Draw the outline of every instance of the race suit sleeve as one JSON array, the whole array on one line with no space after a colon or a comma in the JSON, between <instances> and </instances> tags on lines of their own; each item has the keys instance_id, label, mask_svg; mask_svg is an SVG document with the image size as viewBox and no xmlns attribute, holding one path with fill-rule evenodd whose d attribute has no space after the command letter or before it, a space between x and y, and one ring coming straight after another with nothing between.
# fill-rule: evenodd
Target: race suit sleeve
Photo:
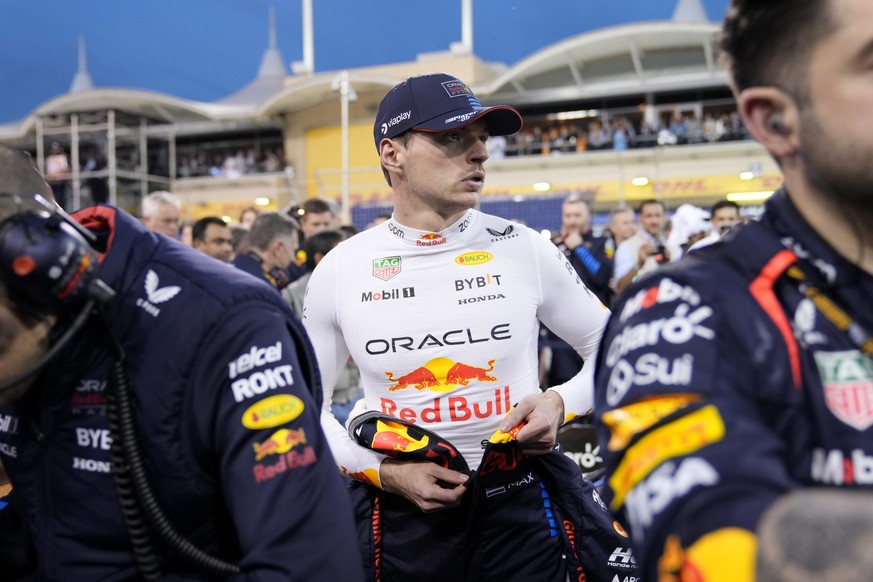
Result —
<instances>
[{"instance_id":1,"label":"race suit sleeve","mask_svg":"<svg viewBox=\"0 0 873 582\"><path fill-rule=\"evenodd\" d=\"M353 441L346 430L331 413L331 400L338 376L348 360L350 354L340 327L336 307L335 290L341 287L339 279L341 270L335 260L338 253L325 255L311 276L304 299L303 322L314 348L321 372L324 395L321 414L321 421L331 449L341 471L351 477L381 487L379 469L384 456L363 447Z\"/></svg>"},{"instance_id":2,"label":"race suit sleeve","mask_svg":"<svg viewBox=\"0 0 873 582\"><path fill-rule=\"evenodd\" d=\"M584 284L564 254L552 242L534 234L531 238L538 262L541 301L537 313L538 319L557 335L575 349L586 362L580 372L564 384L548 388L560 394L564 402L565 422L576 416L588 413L593 406L593 365L598 346L610 312Z\"/></svg>"},{"instance_id":3,"label":"race suit sleeve","mask_svg":"<svg viewBox=\"0 0 873 582\"><path fill-rule=\"evenodd\" d=\"M776 498L794 486L788 470L785 447L778 436L774 411L800 407L801 392L791 387L787 399L774 397L775 378L789 367L782 359L784 347L779 334L755 318L754 304L737 305L743 290L739 284L729 288L726 276L693 275L670 266L630 287L616 307L603 339L596 370L596 406L601 452L607 466L607 483L603 497L629 531L643 579L683 581L700 580L754 581L757 521L764 511Z\"/></svg>"},{"instance_id":4,"label":"race suit sleeve","mask_svg":"<svg viewBox=\"0 0 873 582\"><path fill-rule=\"evenodd\" d=\"M298 324L285 309L262 300L244 301L230 309L205 343L191 383L196 392L191 407L192 420L208 456L208 466L213 464L241 553L240 566L245 580L362 580L361 567L354 550L337 559L337 551L356 547L351 505L320 426L319 415L306 380L301 368L298 349L289 330Z\"/></svg>"}]
</instances>

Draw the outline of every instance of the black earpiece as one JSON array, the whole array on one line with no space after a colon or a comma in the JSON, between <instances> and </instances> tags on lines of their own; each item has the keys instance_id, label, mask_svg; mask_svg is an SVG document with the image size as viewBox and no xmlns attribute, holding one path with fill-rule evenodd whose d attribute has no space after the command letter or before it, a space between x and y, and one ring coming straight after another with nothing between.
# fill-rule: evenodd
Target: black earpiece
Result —
<instances>
[{"instance_id":1,"label":"black earpiece","mask_svg":"<svg viewBox=\"0 0 873 582\"><path fill-rule=\"evenodd\" d=\"M768 119L767 125L770 130L780 135L784 135L788 133L788 129L781 114L779 113L773 113Z\"/></svg>"},{"instance_id":2,"label":"black earpiece","mask_svg":"<svg viewBox=\"0 0 873 582\"><path fill-rule=\"evenodd\" d=\"M99 259L84 237L57 212L45 215L29 211L15 214L0 223L0 278L13 301L21 307L39 314L63 315L72 313L80 308L88 298L88 288L94 278Z\"/></svg>"}]
</instances>

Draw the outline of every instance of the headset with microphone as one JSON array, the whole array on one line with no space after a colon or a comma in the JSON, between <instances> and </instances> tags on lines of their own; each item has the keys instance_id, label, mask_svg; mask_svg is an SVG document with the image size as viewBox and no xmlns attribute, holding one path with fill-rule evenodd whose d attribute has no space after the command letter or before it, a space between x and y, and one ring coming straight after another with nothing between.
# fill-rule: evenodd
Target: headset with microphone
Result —
<instances>
[{"instance_id":1,"label":"headset with microphone","mask_svg":"<svg viewBox=\"0 0 873 582\"><path fill-rule=\"evenodd\" d=\"M84 326L98 304L104 304L114 296L113 290L95 276L99 258L89 243L95 239L94 235L80 225L65 212L38 194L32 198L48 212L20 211L0 222L0 278L9 297L19 313L36 320L48 316L73 317L73 322L40 360L29 369L12 378L0 383L0 393L10 389L33 376L53 359ZM15 196L16 207L21 208L21 199Z\"/></svg>"},{"instance_id":2,"label":"headset with microphone","mask_svg":"<svg viewBox=\"0 0 873 582\"><path fill-rule=\"evenodd\" d=\"M152 532L184 560L199 570L215 576L225 576L239 572L239 567L205 553L182 536L169 521L155 494L145 468L144 458L137 438L134 405L124 366L125 355L121 343L109 324L104 308L115 296L114 290L96 276L100 258L91 245L98 239L62 209L38 194L32 197L46 212L23 210L21 197L12 196L18 211L0 223L0 280L15 308L22 316L38 320L50 316L71 322L44 355L31 368L0 384L0 394L14 388L35 375L54 359L91 320L102 326L114 354L107 414L112 440L111 453L112 473L135 558L144 580L159 580L162 576L162 561L153 544Z\"/></svg>"}]
</instances>

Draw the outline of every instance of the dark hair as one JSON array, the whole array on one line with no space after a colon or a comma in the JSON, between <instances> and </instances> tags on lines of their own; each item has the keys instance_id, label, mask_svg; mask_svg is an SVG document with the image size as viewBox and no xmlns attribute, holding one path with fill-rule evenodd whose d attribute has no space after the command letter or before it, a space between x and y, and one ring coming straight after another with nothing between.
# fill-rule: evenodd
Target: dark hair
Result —
<instances>
[{"instance_id":1,"label":"dark hair","mask_svg":"<svg viewBox=\"0 0 873 582\"><path fill-rule=\"evenodd\" d=\"M333 209L329 203L324 200L316 198L312 198L305 200L301 207L303 211L300 215L301 218L308 214L322 214L328 212L333 213Z\"/></svg>"},{"instance_id":2,"label":"dark hair","mask_svg":"<svg viewBox=\"0 0 873 582\"><path fill-rule=\"evenodd\" d=\"M241 211L239 217L239 222L241 223L246 213L250 212L254 212L257 217L261 212L257 207L253 206L245 206Z\"/></svg>"},{"instance_id":3,"label":"dark hair","mask_svg":"<svg viewBox=\"0 0 873 582\"><path fill-rule=\"evenodd\" d=\"M656 205L660 206L662 210L666 210L664 203L656 199L647 199L640 202L637 208L637 214L641 215L643 210L645 206L652 205Z\"/></svg>"},{"instance_id":4,"label":"dark hair","mask_svg":"<svg viewBox=\"0 0 873 582\"><path fill-rule=\"evenodd\" d=\"M338 230L345 235L346 238L350 238L358 233L358 229L354 225L349 224L345 225L338 226Z\"/></svg>"},{"instance_id":5,"label":"dark hair","mask_svg":"<svg viewBox=\"0 0 873 582\"><path fill-rule=\"evenodd\" d=\"M347 237L339 230L326 230L315 234L305 240L303 246L306 256L305 268L307 272L314 271L316 264L315 259L315 255L319 253L325 255Z\"/></svg>"},{"instance_id":6,"label":"dark hair","mask_svg":"<svg viewBox=\"0 0 873 582\"><path fill-rule=\"evenodd\" d=\"M202 218L193 223L192 228L192 240L203 241L205 237L208 225L213 224L224 227L228 224L221 218L213 216L208 216L203 218Z\"/></svg>"},{"instance_id":7,"label":"dark hair","mask_svg":"<svg viewBox=\"0 0 873 582\"><path fill-rule=\"evenodd\" d=\"M736 210L738 214L740 210L739 205L735 202L728 200L721 200L712 206L711 211L711 216L714 216L717 211L723 208L732 208Z\"/></svg>"},{"instance_id":8,"label":"dark hair","mask_svg":"<svg viewBox=\"0 0 873 582\"><path fill-rule=\"evenodd\" d=\"M283 236L290 236L299 230L298 223L286 215L275 212L267 212L259 215L253 223L246 238L250 248L257 249L263 251L267 250L276 239Z\"/></svg>"},{"instance_id":9,"label":"dark hair","mask_svg":"<svg viewBox=\"0 0 873 582\"><path fill-rule=\"evenodd\" d=\"M804 64L808 61L808 56L819 40L833 29L834 23L829 0L733 0L724 22L718 44L723 53L726 65L738 93L752 86L774 86L790 93L796 98L804 98L806 94L806 77Z\"/></svg>"}]
</instances>

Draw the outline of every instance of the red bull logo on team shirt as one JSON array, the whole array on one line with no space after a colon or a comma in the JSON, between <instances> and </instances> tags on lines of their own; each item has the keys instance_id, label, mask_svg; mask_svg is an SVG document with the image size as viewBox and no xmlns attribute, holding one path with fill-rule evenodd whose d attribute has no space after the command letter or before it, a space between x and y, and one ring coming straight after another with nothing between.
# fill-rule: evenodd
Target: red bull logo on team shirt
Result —
<instances>
[{"instance_id":1,"label":"red bull logo on team shirt","mask_svg":"<svg viewBox=\"0 0 873 582\"><path fill-rule=\"evenodd\" d=\"M432 407L424 407L419 411L406 407L399 407L395 400L381 397L381 409L383 413L400 418L405 421L412 422L434 423L441 422L446 413L451 421L461 422L473 418L486 418L496 415L503 415L511 409L510 401L509 386L493 390L493 398L487 397L481 402L465 396L450 396L446 398L434 398ZM473 382L497 382L498 378L492 374L496 360L492 359L487 362L487 367L479 367L441 357L432 359L423 365L397 378L391 370L385 372L387 378L392 384L387 388L391 392L412 388L446 394L453 391L459 386L467 387Z\"/></svg>"},{"instance_id":2,"label":"red bull logo on team shirt","mask_svg":"<svg viewBox=\"0 0 873 582\"><path fill-rule=\"evenodd\" d=\"M455 362L447 358L436 358L429 361L424 365L396 378L393 372L387 370L385 373L389 381L393 383L388 389L393 392L413 387L418 390L429 389L435 392L445 393L450 392L457 386L468 386L472 381L481 382L496 382L498 378L489 374L494 370L494 359L488 361L487 368L473 366L460 362Z\"/></svg>"},{"instance_id":3,"label":"red bull logo on team shirt","mask_svg":"<svg viewBox=\"0 0 873 582\"><path fill-rule=\"evenodd\" d=\"M295 430L293 429L281 429L276 431L267 439L261 443L253 442L253 447L255 454L255 461L259 461L269 455L282 454L289 452L298 445L307 443L306 437L303 428Z\"/></svg>"},{"instance_id":4,"label":"red bull logo on team shirt","mask_svg":"<svg viewBox=\"0 0 873 582\"><path fill-rule=\"evenodd\" d=\"M417 246L432 246L444 244L447 242L447 238L439 233L425 233L420 235L419 239L415 241Z\"/></svg>"}]
</instances>

